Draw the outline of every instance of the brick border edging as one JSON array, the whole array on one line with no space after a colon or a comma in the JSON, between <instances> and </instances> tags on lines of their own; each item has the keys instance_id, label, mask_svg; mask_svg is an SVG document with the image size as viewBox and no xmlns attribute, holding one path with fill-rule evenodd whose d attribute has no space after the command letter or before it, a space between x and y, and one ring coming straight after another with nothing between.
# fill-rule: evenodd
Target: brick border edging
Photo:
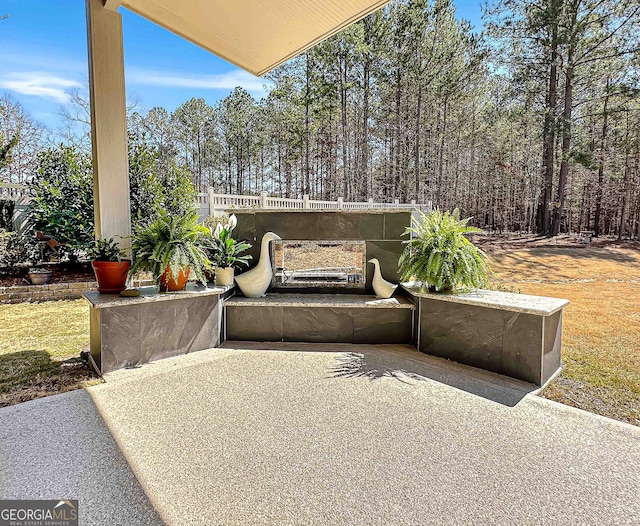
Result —
<instances>
[{"instance_id":1,"label":"brick border edging","mask_svg":"<svg viewBox=\"0 0 640 526\"><path fill-rule=\"evenodd\" d=\"M97 289L97 282L92 281L80 282L58 283L43 285L30 285L6 287L0 287L0 304L17 303L40 301L48 301L68 299L76 299L81 298L83 292Z\"/></svg>"},{"instance_id":2,"label":"brick border edging","mask_svg":"<svg viewBox=\"0 0 640 526\"><path fill-rule=\"evenodd\" d=\"M80 299L83 293L89 291L97 289L97 281L87 281L85 282L78 282L58 283L43 285L24 285L8 287L0 287L0 304L15 304L19 303L49 301ZM135 281L136 286L140 286L153 284L151 280Z\"/></svg>"}]
</instances>

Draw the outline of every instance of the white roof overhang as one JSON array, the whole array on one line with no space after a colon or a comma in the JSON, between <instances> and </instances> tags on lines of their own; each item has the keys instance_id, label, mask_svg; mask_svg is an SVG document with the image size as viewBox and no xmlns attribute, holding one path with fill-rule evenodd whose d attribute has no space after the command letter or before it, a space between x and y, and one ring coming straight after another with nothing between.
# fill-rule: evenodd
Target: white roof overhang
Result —
<instances>
[{"instance_id":1,"label":"white roof overhang","mask_svg":"<svg viewBox=\"0 0 640 526\"><path fill-rule=\"evenodd\" d=\"M106 8L116 10L122 6L251 73L260 76L376 10L386 4L390 0L104 0Z\"/></svg>"}]
</instances>

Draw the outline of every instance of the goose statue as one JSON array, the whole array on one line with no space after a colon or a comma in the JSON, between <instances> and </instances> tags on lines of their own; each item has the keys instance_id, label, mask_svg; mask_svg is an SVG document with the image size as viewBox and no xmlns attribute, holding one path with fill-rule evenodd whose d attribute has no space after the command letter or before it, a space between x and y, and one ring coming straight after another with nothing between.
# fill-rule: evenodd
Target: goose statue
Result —
<instances>
[{"instance_id":1,"label":"goose statue","mask_svg":"<svg viewBox=\"0 0 640 526\"><path fill-rule=\"evenodd\" d=\"M258 298L264 295L272 279L272 271L271 260L269 250L269 242L282 239L278 235L272 232L268 232L262 237L260 256L258 263L254 268L236 277L236 282L242 292L246 297L253 298Z\"/></svg>"},{"instance_id":2,"label":"goose statue","mask_svg":"<svg viewBox=\"0 0 640 526\"><path fill-rule=\"evenodd\" d=\"M372 284L376 297L383 299L391 298L398 285L387 281L383 278L380 270L380 266L379 261L375 258L371 258L368 262L373 264L375 268L373 277Z\"/></svg>"}]
</instances>

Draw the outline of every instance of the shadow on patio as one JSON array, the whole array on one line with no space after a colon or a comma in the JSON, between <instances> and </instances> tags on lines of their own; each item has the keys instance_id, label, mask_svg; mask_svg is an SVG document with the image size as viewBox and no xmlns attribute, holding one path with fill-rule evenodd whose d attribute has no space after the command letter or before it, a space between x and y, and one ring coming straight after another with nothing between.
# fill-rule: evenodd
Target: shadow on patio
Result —
<instances>
[{"instance_id":1,"label":"shadow on patio","mask_svg":"<svg viewBox=\"0 0 640 526\"><path fill-rule=\"evenodd\" d=\"M419 352L412 345L388 344L383 345L324 343L277 342L246 342L226 341L221 348L282 352L319 352L335 354L334 362L327 373L327 378L344 379L366 378L373 381L385 378L393 379L406 384L431 381L469 393L508 407L514 407L528 394L533 392L539 388L529 383Z\"/></svg>"},{"instance_id":2,"label":"shadow on patio","mask_svg":"<svg viewBox=\"0 0 640 526\"><path fill-rule=\"evenodd\" d=\"M537 386L478 369L420 353L412 349L399 348L391 352L380 352L373 346L364 346L356 352L349 352L336 356L336 362L329 375L334 378L366 378L372 380L390 378L406 383L412 383L431 380L512 408L527 395L537 389Z\"/></svg>"}]
</instances>

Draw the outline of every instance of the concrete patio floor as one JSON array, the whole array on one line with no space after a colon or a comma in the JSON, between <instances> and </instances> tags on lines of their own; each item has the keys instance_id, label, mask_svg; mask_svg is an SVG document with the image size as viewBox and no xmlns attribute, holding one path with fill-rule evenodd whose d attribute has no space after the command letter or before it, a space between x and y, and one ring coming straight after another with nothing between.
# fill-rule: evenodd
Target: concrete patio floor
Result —
<instances>
[{"instance_id":1,"label":"concrete patio floor","mask_svg":"<svg viewBox=\"0 0 640 526\"><path fill-rule=\"evenodd\" d=\"M225 349L205 351L110 374L105 384L0 410L0 498L79 498L81 525L176 525L329 524L333 525L464 524L636 524L640 515L640 429L532 396L533 386L428 356L404 346L281 345L279 350L258 350L265 345L228 342Z\"/></svg>"}]
</instances>

